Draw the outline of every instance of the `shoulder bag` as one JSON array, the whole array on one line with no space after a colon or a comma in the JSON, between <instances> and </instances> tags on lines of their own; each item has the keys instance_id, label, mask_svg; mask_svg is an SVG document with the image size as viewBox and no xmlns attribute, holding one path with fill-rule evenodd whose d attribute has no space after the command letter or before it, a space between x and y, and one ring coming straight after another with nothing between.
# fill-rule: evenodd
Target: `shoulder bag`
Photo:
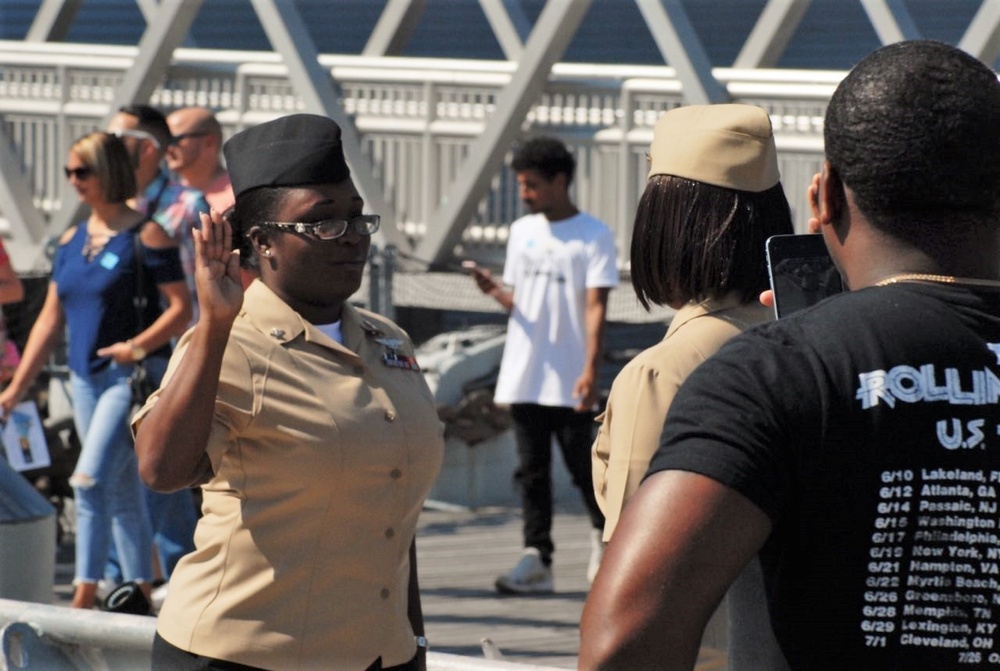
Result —
<instances>
[{"instance_id":1,"label":"shoulder bag","mask_svg":"<svg viewBox=\"0 0 1000 671\"><path fill-rule=\"evenodd\" d=\"M145 329L144 318L144 310L147 304L147 299L145 293L146 281L143 249L141 239L141 228L147 222L143 221L134 237L134 248L136 267L136 283L133 301L136 317L136 336ZM130 377L130 383L132 394L132 415L144 405L147 398L156 390L157 386L148 374L145 359L133 362L133 371Z\"/></svg>"}]
</instances>

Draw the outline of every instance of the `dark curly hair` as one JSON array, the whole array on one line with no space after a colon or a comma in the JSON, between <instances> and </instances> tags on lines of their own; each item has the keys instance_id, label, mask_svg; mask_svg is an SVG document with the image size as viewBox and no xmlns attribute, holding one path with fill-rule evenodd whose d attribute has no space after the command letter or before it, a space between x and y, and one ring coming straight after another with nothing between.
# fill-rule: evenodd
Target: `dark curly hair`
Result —
<instances>
[{"instance_id":1,"label":"dark curly hair","mask_svg":"<svg viewBox=\"0 0 1000 671\"><path fill-rule=\"evenodd\" d=\"M633 287L641 304L648 310L651 304L670 305L709 298L717 299L735 291L744 302L756 301L758 296L769 284L765 254L765 241L772 235L794 233L790 209L781 184L759 193L740 191L669 175L656 175L649 179L636 211L631 248L631 274Z\"/></svg>"},{"instance_id":2,"label":"dark curly hair","mask_svg":"<svg viewBox=\"0 0 1000 671\"><path fill-rule=\"evenodd\" d=\"M945 233L950 224L961 222L994 226L1000 209L1000 85L993 70L963 51L940 42L919 40L897 43L877 50L864 59L845 77L832 96L826 114L824 135L827 160L846 186L853 191L858 206L875 227L898 238L926 244Z\"/></svg>"},{"instance_id":3,"label":"dark curly hair","mask_svg":"<svg viewBox=\"0 0 1000 671\"><path fill-rule=\"evenodd\" d=\"M574 176L576 161L563 142L555 138L546 136L540 136L526 141L516 148L511 163L511 168L516 172L528 170L535 170L551 181L559 173L565 174L567 187L571 182Z\"/></svg>"}]
</instances>

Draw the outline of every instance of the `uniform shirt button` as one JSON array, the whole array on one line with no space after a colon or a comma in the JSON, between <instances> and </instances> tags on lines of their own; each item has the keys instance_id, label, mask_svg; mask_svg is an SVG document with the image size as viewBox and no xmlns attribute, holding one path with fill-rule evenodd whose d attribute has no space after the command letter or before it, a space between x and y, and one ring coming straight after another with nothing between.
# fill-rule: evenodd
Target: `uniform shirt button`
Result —
<instances>
[{"instance_id":1,"label":"uniform shirt button","mask_svg":"<svg viewBox=\"0 0 1000 671\"><path fill-rule=\"evenodd\" d=\"M383 588L380 595L382 599L388 599L390 595L390 590L387 588Z\"/></svg>"},{"instance_id":2,"label":"uniform shirt button","mask_svg":"<svg viewBox=\"0 0 1000 671\"><path fill-rule=\"evenodd\" d=\"M393 528L387 528L385 532L385 537L388 539L394 538L395 532Z\"/></svg>"},{"instance_id":3,"label":"uniform shirt button","mask_svg":"<svg viewBox=\"0 0 1000 671\"><path fill-rule=\"evenodd\" d=\"M394 421L396 417L396 413L392 410L386 410L385 415L385 419L390 422Z\"/></svg>"},{"instance_id":4,"label":"uniform shirt button","mask_svg":"<svg viewBox=\"0 0 1000 671\"><path fill-rule=\"evenodd\" d=\"M392 479L400 479L402 476L402 472L400 469L396 468L396 469L391 470L390 475Z\"/></svg>"}]
</instances>

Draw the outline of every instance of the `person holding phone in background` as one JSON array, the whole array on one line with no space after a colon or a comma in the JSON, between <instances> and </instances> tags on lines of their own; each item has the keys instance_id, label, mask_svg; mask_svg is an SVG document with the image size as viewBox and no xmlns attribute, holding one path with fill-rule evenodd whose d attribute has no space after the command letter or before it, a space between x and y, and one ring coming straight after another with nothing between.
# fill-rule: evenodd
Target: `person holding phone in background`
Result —
<instances>
[{"instance_id":1,"label":"person holding phone in background","mask_svg":"<svg viewBox=\"0 0 1000 671\"><path fill-rule=\"evenodd\" d=\"M560 140L540 136L527 141L516 150L511 165L516 174L522 199L530 213L511 224L502 283L476 265L466 265L481 291L494 298L510 315L495 395L497 404L510 404L519 461L515 476L522 499L524 549L520 560L509 573L497 578L494 585L501 594L548 593L554 590L551 562L555 547L551 535L553 504L551 478L553 436L559 445L574 484L579 487L593 527L588 580L596 573L604 549L601 540L604 518L594 498L589 457L593 436L594 409L599 400L598 375L609 290L618 283L614 235L604 223L578 209L570 198L569 187L575 172L575 159Z\"/></svg>"},{"instance_id":2,"label":"person holding phone in background","mask_svg":"<svg viewBox=\"0 0 1000 671\"><path fill-rule=\"evenodd\" d=\"M828 104L824 125L826 162L809 193L813 217L850 292L736 336L693 372L674 399L647 476L625 510L584 609L581 625L580 669L692 669L706 621L732 581L755 555L761 558L774 632L791 669L986 669L1000 653L1000 639L976 634L998 627L994 563L980 560L996 550L996 485L986 484L1000 472L998 380L1000 371L1000 84L994 71L959 48L921 40L895 43L869 54L840 82Z\"/></svg>"},{"instance_id":3,"label":"person holding phone in background","mask_svg":"<svg viewBox=\"0 0 1000 671\"><path fill-rule=\"evenodd\" d=\"M665 417L677 390L691 372L726 342L750 326L771 320L771 311L759 303L758 296L768 285L764 243L769 237L793 232L790 209L779 179L777 154L769 117L763 109L746 104L688 105L668 112L658 119L649 151L650 168L647 184L636 211L631 250L632 284L640 303L648 309L650 304L671 306L676 312L662 341L634 357L615 378L593 449L593 475L596 498L606 516L604 540L610 542L625 504L638 488L658 444ZM732 669L782 669L785 665L767 623L759 566L753 563L730 592L730 599L756 609L757 617L729 622L729 656Z\"/></svg>"}]
</instances>

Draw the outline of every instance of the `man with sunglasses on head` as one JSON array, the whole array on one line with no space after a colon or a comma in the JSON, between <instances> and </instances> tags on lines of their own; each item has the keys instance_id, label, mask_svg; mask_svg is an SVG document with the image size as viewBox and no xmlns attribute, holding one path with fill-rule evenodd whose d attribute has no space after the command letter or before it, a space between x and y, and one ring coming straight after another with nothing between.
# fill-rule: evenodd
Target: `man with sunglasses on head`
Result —
<instances>
[{"instance_id":1,"label":"man with sunglasses on head","mask_svg":"<svg viewBox=\"0 0 1000 671\"><path fill-rule=\"evenodd\" d=\"M234 199L230 177L220 158L222 142L222 130L218 121L208 108L193 106L176 109L167 116L167 122L172 135L166 155L167 166L184 185L201 191L211 207L220 212L224 212L233 205Z\"/></svg>"},{"instance_id":2,"label":"man with sunglasses on head","mask_svg":"<svg viewBox=\"0 0 1000 671\"><path fill-rule=\"evenodd\" d=\"M197 319L198 303L194 288L194 252L191 231L199 225L199 212L209 213L209 205L201 191L185 185L172 175L164 163L172 138L170 128L163 114L152 106L137 104L121 107L111 120L107 130L123 140L129 152L135 171L137 186L137 195L132 206L160 224L170 236L178 242L183 266L194 306L193 324Z\"/></svg>"},{"instance_id":3,"label":"man with sunglasses on head","mask_svg":"<svg viewBox=\"0 0 1000 671\"><path fill-rule=\"evenodd\" d=\"M182 264L192 299L194 317L192 323L197 320L198 303L194 288L194 252L192 230L200 224L199 214L210 210L202 192L184 185L172 176L164 165L164 158L171 139L170 129L164 116L159 110L147 105L122 106L111 120L106 130L122 139L129 153L135 173L137 188L136 196L130 205L158 223L179 245ZM153 527L158 560L163 579L167 581L180 558L194 549L193 536L197 518L197 512L191 490L183 490L169 494L163 494L144 488L147 507ZM165 585L153 592L153 606L157 609L165 596ZM115 558L111 560L109 577L114 583L119 579ZM135 347L134 358L140 361L147 353Z\"/></svg>"}]
</instances>

